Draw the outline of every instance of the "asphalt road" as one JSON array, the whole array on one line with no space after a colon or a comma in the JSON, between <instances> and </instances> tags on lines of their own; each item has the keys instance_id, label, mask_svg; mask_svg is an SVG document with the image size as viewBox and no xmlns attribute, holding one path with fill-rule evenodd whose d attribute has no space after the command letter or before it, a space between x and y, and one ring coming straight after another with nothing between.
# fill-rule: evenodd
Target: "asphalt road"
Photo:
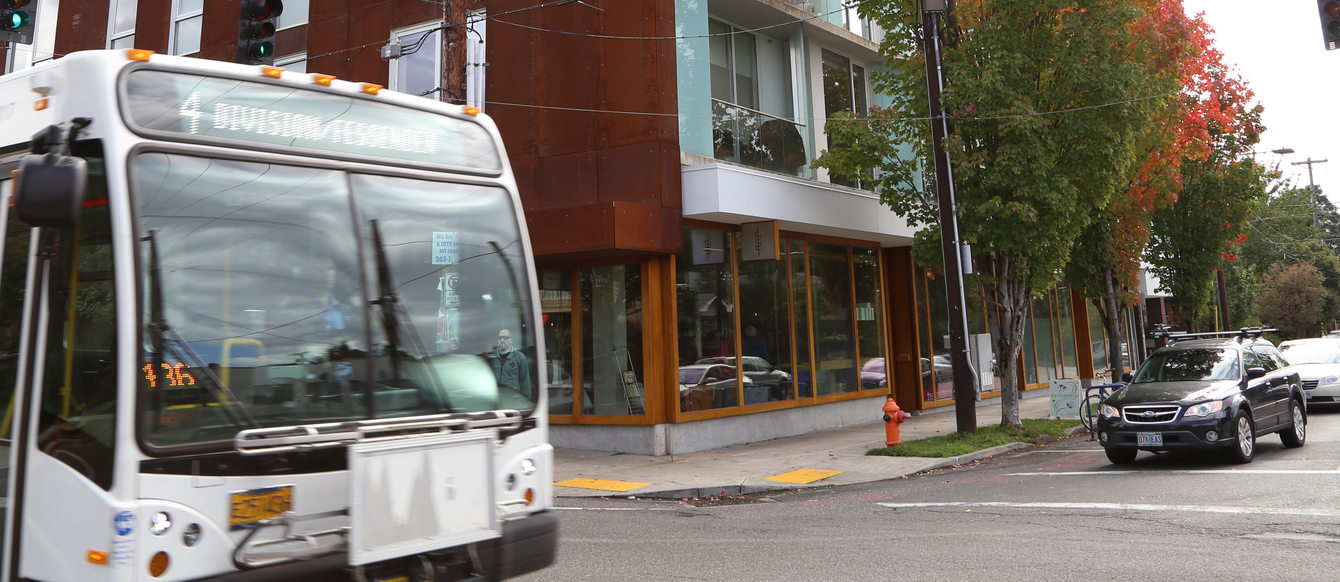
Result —
<instances>
[{"instance_id":1,"label":"asphalt road","mask_svg":"<svg viewBox=\"0 0 1340 582\"><path fill-rule=\"evenodd\" d=\"M519 580L851 580L906 579L982 581L1089 580L1340 580L1340 408L1313 406L1306 447L1285 450L1277 436L1261 437L1254 462L1237 466L1206 454L1141 454L1133 466L1111 466L1098 445L1080 437L973 464L880 483L698 503L620 499L561 499L559 563Z\"/></svg>"}]
</instances>

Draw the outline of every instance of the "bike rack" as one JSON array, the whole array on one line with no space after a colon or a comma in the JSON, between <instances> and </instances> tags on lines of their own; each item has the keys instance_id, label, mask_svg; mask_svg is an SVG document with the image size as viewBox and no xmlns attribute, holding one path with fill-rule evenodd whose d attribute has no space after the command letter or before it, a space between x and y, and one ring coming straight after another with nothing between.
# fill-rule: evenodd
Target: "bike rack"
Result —
<instances>
[{"instance_id":1,"label":"bike rack","mask_svg":"<svg viewBox=\"0 0 1340 582\"><path fill-rule=\"evenodd\" d=\"M1106 399L1114 390L1126 386L1126 382L1094 385L1087 388L1085 397L1080 416L1081 422L1089 432L1091 441L1097 440L1096 429L1093 416L1095 411L1091 403L1096 398L1098 411L1101 415L1101 409Z\"/></svg>"}]
</instances>

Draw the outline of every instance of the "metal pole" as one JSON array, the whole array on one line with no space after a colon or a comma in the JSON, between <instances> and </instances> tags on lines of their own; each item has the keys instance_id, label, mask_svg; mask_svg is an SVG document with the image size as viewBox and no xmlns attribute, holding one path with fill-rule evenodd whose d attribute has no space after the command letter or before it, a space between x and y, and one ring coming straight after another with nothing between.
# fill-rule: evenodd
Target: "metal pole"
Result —
<instances>
[{"instance_id":1,"label":"metal pole","mask_svg":"<svg viewBox=\"0 0 1340 582\"><path fill-rule=\"evenodd\" d=\"M1309 174L1309 190L1310 202L1313 207L1312 213L1313 217L1312 223L1314 226L1318 223L1316 208L1316 199L1317 189L1313 177L1313 164L1326 163L1328 159L1314 160L1310 158L1304 161L1291 163L1294 165L1307 165Z\"/></svg>"},{"instance_id":2,"label":"metal pole","mask_svg":"<svg viewBox=\"0 0 1340 582\"><path fill-rule=\"evenodd\" d=\"M923 39L926 58L927 82L935 164L935 172L941 228L942 256L945 274L950 342L957 429L960 433L975 433L977 429L975 380L969 359L967 341L967 318L963 285L963 276L953 180L949 157L943 145L947 134L947 121L942 113L940 100L943 87L943 76L938 27L940 12L932 11L927 7L923 12Z\"/></svg>"}]
</instances>

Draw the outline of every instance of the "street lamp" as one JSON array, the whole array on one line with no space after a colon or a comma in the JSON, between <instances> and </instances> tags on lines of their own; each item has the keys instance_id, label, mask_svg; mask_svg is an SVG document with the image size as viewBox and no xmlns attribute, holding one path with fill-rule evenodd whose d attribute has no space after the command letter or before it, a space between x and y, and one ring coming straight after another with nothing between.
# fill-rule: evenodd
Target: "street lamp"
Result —
<instances>
[{"instance_id":1,"label":"street lamp","mask_svg":"<svg viewBox=\"0 0 1340 582\"><path fill-rule=\"evenodd\" d=\"M1268 152L1280 155L1295 153L1295 149L1284 147L1286 148L1282 148L1271 150ZM1268 153L1264 150L1259 150L1257 151L1252 151L1251 154L1253 156L1259 153Z\"/></svg>"}]
</instances>

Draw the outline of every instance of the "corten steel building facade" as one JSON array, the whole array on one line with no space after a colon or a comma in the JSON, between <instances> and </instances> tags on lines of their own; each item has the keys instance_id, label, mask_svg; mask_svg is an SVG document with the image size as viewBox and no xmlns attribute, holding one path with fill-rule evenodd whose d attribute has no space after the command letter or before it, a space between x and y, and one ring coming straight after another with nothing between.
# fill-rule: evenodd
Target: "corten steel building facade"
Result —
<instances>
[{"instance_id":1,"label":"corten steel building facade","mask_svg":"<svg viewBox=\"0 0 1340 582\"><path fill-rule=\"evenodd\" d=\"M907 410L953 405L943 286L931 271L914 266L909 250L914 230L861 185L861 176L834 176L809 165L828 146L823 120L840 111L862 112L881 101L867 80L879 62L879 30L836 0L560 0L288 2L278 24L276 65L479 106L499 123L516 174L539 267L546 353L518 345L539 362L548 379L552 437L556 445L644 454L675 454L799 434L878 418L889 393ZM229 61L235 59L239 2L229 0L38 0L37 35L32 46L18 45L3 52L6 72L78 50L129 47ZM1080 297L1061 286L1034 300L1020 380L1031 390L1054 378L1092 378L1106 366L1103 330ZM969 293L971 346L983 397L997 395L990 303Z\"/></svg>"}]
</instances>

